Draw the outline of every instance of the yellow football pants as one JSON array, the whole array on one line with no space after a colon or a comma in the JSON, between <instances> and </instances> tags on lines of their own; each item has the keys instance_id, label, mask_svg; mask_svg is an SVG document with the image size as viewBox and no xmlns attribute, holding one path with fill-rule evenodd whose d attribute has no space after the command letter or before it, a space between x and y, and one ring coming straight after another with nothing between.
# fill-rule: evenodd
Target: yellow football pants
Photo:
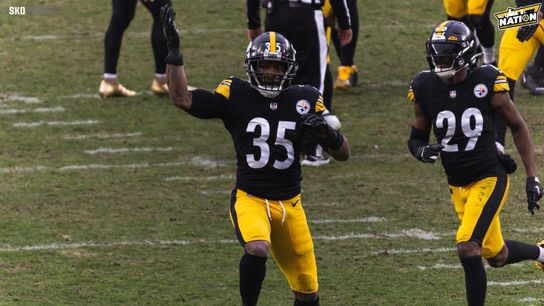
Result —
<instances>
[{"instance_id":1,"label":"yellow football pants","mask_svg":"<svg viewBox=\"0 0 544 306\"><path fill-rule=\"evenodd\" d=\"M487 6L488 0L444 0L444 7L447 15L457 19L459 19L469 14L472 15L483 15L485 12Z\"/></svg>"},{"instance_id":2,"label":"yellow football pants","mask_svg":"<svg viewBox=\"0 0 544 306\"><path fill-rule=\"evenodd\" d=\"M542 20L539 27L530 39L522 43L516 38L517 32L519 28L512 28L505 30L500 44L498 68L503 71L506 76L510 79L517 81L521 75L526 66L533 57L540 45L544 43L544 32L543 28L544 24L544 20Z\"/></svg>"},{"instance_id":3,"label":"yellow football pants","mask_svg":"<svg viewBox=\"0 0 544 306\"><path fill-rule=\"evenodd\" d=\"M489 177L465 186L450 186L451 196L453 202L459 219L461 223L458 230L456 238L456 243L471 241L479 243L482 247L482 256L487 259L495 257L504 246L504 242L500 226L499 215L507 198L509 189L509 180L508 176L502 176L500 177Z\"/></svg>"},{"instance_id":4,"label":"yellow football pants","mask_svg":"<svg viewBox=\"0 0 544 306\"><path fill-rule=\"evenodd\" d=\"M269 200L253 196L241 190L234 190L232 194L230 210L231 223L232 221L238 239L243 246L248 242L260 240L270 243L272 256L287 280L292 290L303 293L310 294L318 291L318 283L317 268L315 259L313 242L299 194L293 198L281 201Z\"/></svg>"}]
</instances>

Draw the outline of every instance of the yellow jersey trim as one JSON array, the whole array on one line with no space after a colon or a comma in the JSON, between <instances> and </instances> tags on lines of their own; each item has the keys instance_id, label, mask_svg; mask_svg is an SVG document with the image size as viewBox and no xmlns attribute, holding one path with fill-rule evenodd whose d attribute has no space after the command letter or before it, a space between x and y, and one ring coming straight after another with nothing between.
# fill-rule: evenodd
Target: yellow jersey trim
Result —
<instances>
[{"instance_id":1,"label":"yellow jersey trim","mask_svg":"<svg viewBox=\"0 0 544 306\"><path fill-rule=\"evenodd\" d=\"M228 100L230 97L230 87L232 83L232 80L230 79L225 79L219 84L215 90L216 93L220 94L226 98Z\"/></svg>"}]
</instances>

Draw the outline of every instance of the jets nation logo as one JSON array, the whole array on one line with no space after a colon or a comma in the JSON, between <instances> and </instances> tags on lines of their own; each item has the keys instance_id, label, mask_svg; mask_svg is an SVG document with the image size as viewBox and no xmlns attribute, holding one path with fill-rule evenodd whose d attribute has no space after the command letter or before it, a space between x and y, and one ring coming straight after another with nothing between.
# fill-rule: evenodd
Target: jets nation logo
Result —
<instances>
[{"instance_id":1,"label":"jets nation logo","mask_svg":"<svg viewBox=\"0 0 544 306\"><path fill-rule=\"evenodd\" d=\"M474 95L479 98L481 98L485 97L488 93L488 89L486 85L482 84L479 84L475 86L474 91Z\"/></svg>"},{"instance_id":2,"label":"jets nation logo","mask_svg":"<svg viewBox=\"0 0 544 306\"><path fill-rule=\"evenodd\" d=\"M310 103L306 100L299 100L296 104L296 109L299 114L305 114L309 112L310 110Z\"/></svg>"}]
</instances>

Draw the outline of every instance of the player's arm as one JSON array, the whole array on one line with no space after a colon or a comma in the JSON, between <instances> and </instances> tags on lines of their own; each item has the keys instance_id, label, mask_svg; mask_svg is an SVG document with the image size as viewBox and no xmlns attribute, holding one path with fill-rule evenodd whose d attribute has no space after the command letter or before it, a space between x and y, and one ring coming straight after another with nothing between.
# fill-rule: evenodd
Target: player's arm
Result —
<instances>
[{"instance_id":1,"label":"player's arm","mask_svg":"<svg viewBox=\"0 0 544 306\"><path fill-rule=\"evenodd\" d=\"M247 10L247 29L248 39L251 41L262 33L261 26L260 14L259 13L261 0L246 0Z\"/></svg>"},{"instance_id":2,"label":"player's arm","mask_svg":"<svg viewBox=\"0 0 544 306\"><path fill-rule=\"evenodd\" d=\"M163 26L163 30L167 41L168 53L166 60L167 65L166 72L170 98L176 106L186 111L190 110L192 103L192 97L187 88L187 80L183 66L183 57L180 52L180 37L175 25L175 12L170 4L165 4L161 9L161 19Z\"/></svg>"},{"instance_id":3,"label":"player's arm","mask_svg":"<svg viewBox=\"0 0 544 306\"><path fill-rule=\"evenodd\" d=\"M491 104L495 111L505 122L511 131L515 145L523 161L527 174L526 189L528 201L528 208L531 213L534 214L534 208L539 209L539 206L537 202L543 195L543 188L539 181L537 174L534 151L530 134L527 125L516 107L511 100L507 91L504 91L495 93L491 101Z\"/></svg>"},{"instance_id":4,"label":"player's arm","mask_svg":"<svg viewBox=\"0 0 544 306\"><path fill-rule=\"evenodd\" d=\"M331 127L320 113L316 114L312 113L308 113L301 116L301 125L304 130L312 135L316 140L335 160L342 161L348 160L350 155L350 150L347 138L338 131Z\"/></svg>"},{"instance_id":5,"label":"player's arm","mask_svg":"<svg viewBox=\"0 0 544 306\"><path fill-rule=\"evenodd\" d=\"M339 40L340 38L341 45L345 45L350 43L353 37L353 33L351 27L351 19L348 8L346 0L329 0L335 15L338 21L338 29L337 29Z\"/></svg>"},{"instance_id":6,"label":"player's arm","mask_svg":"<svg viewBox=\"0 0 544 306\"><path fill-rule=\"evenodd\" d=\"M414 118L412 122L412 126L409 139L407 143L410 151L415 158L425 163L434 163L438 158L439 153L443 149L443 145L439 144L429 144L430 133L431 129L431 123L429 118L417 103L414 103Z\"/></svg>"}]
</instances>

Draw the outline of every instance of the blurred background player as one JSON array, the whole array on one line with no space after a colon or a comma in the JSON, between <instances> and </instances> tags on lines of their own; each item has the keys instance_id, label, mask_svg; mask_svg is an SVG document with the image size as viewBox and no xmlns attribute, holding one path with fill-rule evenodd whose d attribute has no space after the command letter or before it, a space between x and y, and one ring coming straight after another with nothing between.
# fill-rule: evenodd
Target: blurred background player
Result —
<instances>
[{"instance_id":1,"label":"blurred background player","mask_svg":"<svg viewBox=\"0 0 544 306\"><path fill-rule=\"evenodd\" d=\"M324 94L324 82L326 73L328 48L326 39L325 24L322 8L325 0L265 0L261 4L266 10L265 31L274 31L280 33L290 41L297 51L296 60L299 67L294 83L302 85L309 85L314 87ZM337 15L338 23L338 36L342 44L348 44L352 38L352 29L348 9L345 0L331 0L331 6ZM330 158L324 154L322 148L314 141L309 138L304 145L304 156L303 165L318 166L330 163ZM261 6L260 0L247 0L248 37L250 42L262 33L259 10ZM330 100L325 102L329 104Z\"/></svg>"},{"instance_id":2,"label":"blurred background player","mask_svg":"<svg viewBox=\"0 0 544 306\"><path fill-rule=\"evenodd\" d=\"M539 12L540 21L538 24L515 28L511 28L504 31L499 48L499 61L498 66L507 78L509 84L510 90L509 94L512 101L515 101L515 86L517 81L537 50L544 42L544 31L542 28L543 23L542 19L542 12ZM542 85L542 73L540 71L544 61L542 52L538 52L535 62L535 68L528 68L525 75L525 84L530 90L538 92L538 88ZM504 146L506 131L506 125L497 117L497 141ZM541 1L529 0L516 0L516 6L524 6L532 4L541 3Z\"/></svg>"},{"instance_id":3,"label":"blurred background player","mask_svg":"<svg viewBox=\"0 0 544 306\"><path fill-rule=\"evenodd\" d=\"M465 24L475 32L477 42L481 47L483 54L483 60L484 64L497 65L496 60L494 47L495 29L490 20L490 11L493 4L494 0L444 0L444 6L449 20L456 20L464 22Z\"/></svg>"},{"instance_id":4,"label":"blurred background player","mask_svg":"<svg viewBox=\"0 0 544 306\"><path fill-rule=\"evenodd\" d=\"M544 48L541 44L536 54L532 65L528 66L525 70L521 76L521 85L529 91L533 95L544 95Z\"/></svg>"},{"instance_id":5,"label":"blurred background player","mask_svg":"<svg viewBox=\"0 0 544 306\"><path fill-rule=\"evenodd\" d=\"M336 80L334 83L334 88L339 89L346 90L356 85L358 78L358 69L356 65L354 65L354 56L357 43L359 28L359 18L357 6L357 0L346 0L351 22L352 32L352 39L349 43L342 45L337 33L334 29L337 27L335 13L333 10L329 0L326 0L323 10L324 15L327 21L327 26L331 28L330 37L340 61L340 65L337 69L338 75ZM330 34L328 30L326 34Z\"/></svg>"},{"instance_id":6,"label":"blurred background player","mask_svg":"<svg viewBox=\"0 0 544 306\"><path fill-rule=\"evenodd\" d=\"M130 97L136 95L135 91L127 89L118 81L117 74L117 67L123 35L130 24L135 14L136 6L138 0L112 0L112 16L104 39L105 53L104 71L103 78L99 87L99 93L102 98L114 96ZM160 10L161 6L172 2L169 0L141 0L142 3L152 15L153 19L153 23L151 33L151 41L155 64L155 75L152 81L151 90L154 94L161 95L168 94L168 89L165 76L166 70L165 58L167 54L167 49L166 42L162 28L160 17Z\"/></svg>"}]
</instances>

